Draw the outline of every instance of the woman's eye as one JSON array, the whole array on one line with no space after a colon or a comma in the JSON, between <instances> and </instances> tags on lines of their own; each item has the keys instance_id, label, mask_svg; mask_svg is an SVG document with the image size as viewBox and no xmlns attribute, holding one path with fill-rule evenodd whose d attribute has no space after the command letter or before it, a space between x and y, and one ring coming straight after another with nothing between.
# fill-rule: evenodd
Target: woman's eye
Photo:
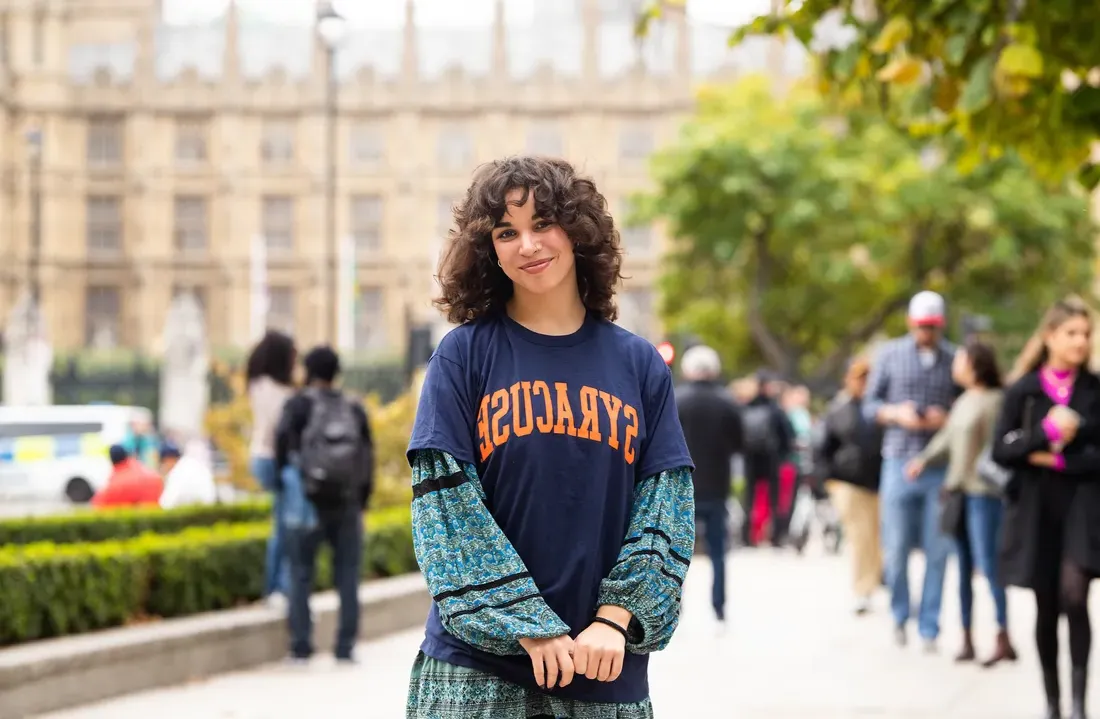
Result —
<instances>
[{"instance_id":1,"label":"woman's eye","mask_svg":"<svg viewBox=\"0 0 1100 719\"><path fill-rule=\"evenodd\" d=\"M512 238L515 234L513 230L504 230L497 235L497 240L503 240Z\"/></svg>"},{"instance_id":2,"label":"woman's eye","mask_svg":"<svg viewBox=\"0 0 1100 719\"><path fill-rule=\"evenodd\" d=\"M541 221L535 225L535 230L540 231L550 228L554 223L550 221Z\"/></svg>"}]
</instances>

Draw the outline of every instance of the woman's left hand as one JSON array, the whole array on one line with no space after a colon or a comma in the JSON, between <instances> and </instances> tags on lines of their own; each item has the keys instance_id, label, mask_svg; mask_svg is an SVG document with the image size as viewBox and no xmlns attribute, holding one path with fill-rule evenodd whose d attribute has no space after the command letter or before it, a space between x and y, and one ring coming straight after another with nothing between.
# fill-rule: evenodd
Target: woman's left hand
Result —
<instances>
[{"instance_id":1,"label":"woman's left hand","mask_svg":"<svg viewBox=\"0 0 1100 719\"><path fill-rule=\"evenodd\" d=\"M626 639L619 631L602 623L594 622L575 639L573 660L576 674L585 676L589 679L607 682L616 680L621 673L625 651Z\"/></svg>"},{"instance_id":2,"label":"woman's left hand","mask_svg":"<svg viewBox=\"0 0 1100 719\"><path fill-rule=\"evenodd\" d=\"M1055 456L1049 452L1034 452L1027 457L1030 464L1041 467L1046 467L1051 468L1055 466Z\"/></svg>"}]
</instances>

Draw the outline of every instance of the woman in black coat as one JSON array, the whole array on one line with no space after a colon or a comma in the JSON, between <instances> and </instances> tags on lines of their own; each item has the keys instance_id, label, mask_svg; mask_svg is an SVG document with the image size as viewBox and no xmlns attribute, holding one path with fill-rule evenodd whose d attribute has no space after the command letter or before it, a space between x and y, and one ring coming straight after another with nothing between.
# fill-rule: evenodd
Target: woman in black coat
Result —
<instances>
[{"instance_id":1,"label":"woman in black coat","mask_svg":"<svg viewBox=\"0 0 1100 719\"><path fill-rule=\"evenodd\" d=\"M992 450L993 460L1015 472L1006 492L1006 509L1000 547L1001 575L1006 584L1034 590L1037 606L1036 640L1047 700L1045 719L1061 719L1058 672L1058 622L1060 611L1067 615L1072 665L1072 719L1085 719L1085 697L1091 630L1087 607L1089 581L1100 572L1100 382L1086 367L1091 346L1091 320L1086 306L1070 299L1056 304L1045 315L1039 331L1017 361L1016 381L1007 391Z\"/></svg>"}]
</instances>

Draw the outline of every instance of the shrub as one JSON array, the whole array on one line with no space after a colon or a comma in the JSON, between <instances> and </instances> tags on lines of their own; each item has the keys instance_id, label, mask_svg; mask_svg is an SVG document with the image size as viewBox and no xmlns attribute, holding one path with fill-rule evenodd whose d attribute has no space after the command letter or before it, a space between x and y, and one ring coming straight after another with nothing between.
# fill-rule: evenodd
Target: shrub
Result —
<instances>
[{"instance_id":1,"label":"shrub","mask_svg":"<svg viewBox=\"0 0 1100 719\"><path fill-rule=\"evenodd\" d=\"M271 506L268 500L254 502L188 507L166 510L154 507L122 508L103 510L84 510L71 514L4 519L0 520L0 547L45 542L60 544L130 539L146 533L173 534L193 526L208 526L223 522L228 523L257 522L271 517Z\"/></svg>"},{"instance_id":2,"label":"shrub","mask_svg":"<svg viewBox=\"0 0 1100 719\"><path fill-rule=\"evenodd\" d=\"M7 546L0 551L0 646L15 643L117 626L151 617L174 617L231 607L259 599L262 590L268 522L195 527L173 535L148 534L124 540L81 544L42 543ZM418 571L412 548L409 511L396 509L368 514L366 546L362 564L362 577L380 577ZM324 552L318 564L316 589L332 587L330 557Z\"/></svg>"}]
</instances>

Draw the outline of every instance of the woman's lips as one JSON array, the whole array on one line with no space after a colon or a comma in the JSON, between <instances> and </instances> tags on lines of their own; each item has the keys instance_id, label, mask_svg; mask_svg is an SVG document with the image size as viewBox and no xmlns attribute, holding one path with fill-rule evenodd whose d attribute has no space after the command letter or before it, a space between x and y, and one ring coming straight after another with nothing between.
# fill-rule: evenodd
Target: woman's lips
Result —
<instances>
[{"instance_id":1,"label":"woman's lips","mask_svg":"<svg viewBox=\"0 0 1100 719\"><path fill-rule=\"evenodd\" d=\"M552 262L553 258L549 258L537 262L522 266L521 269L526 272L532 274L538 274L544 271Z\"/></svg>"}]
</instances>

